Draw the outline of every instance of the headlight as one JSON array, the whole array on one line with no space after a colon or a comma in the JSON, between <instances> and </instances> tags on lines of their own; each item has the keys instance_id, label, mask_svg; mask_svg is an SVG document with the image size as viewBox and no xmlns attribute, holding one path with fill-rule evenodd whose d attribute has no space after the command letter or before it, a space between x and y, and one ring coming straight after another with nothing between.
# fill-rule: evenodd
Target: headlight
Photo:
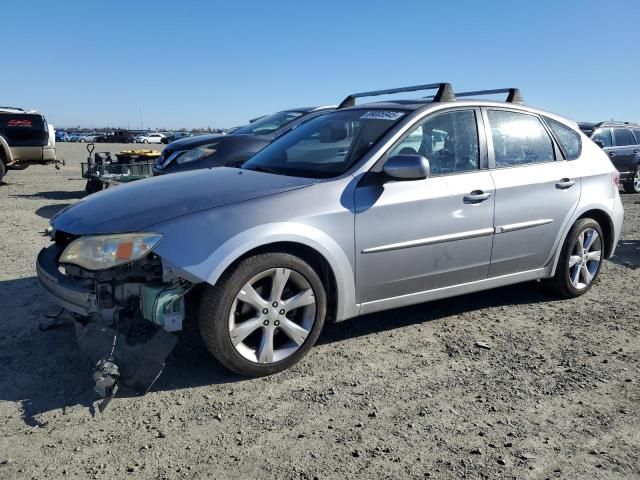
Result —
<instances>
[{"instance_id":1,"label":"headlight","mask_svg":"<svg viewBox=\"0 0 640 480\"><path fill-rule=\"evenodd\" d=\"M218 144L214 144L196 148L185 152L181 155L176 158L176 164L184 164L192 162L197 161L206 156L213 154L216 151L214 147Z\"/></svg>"},{"instance_id":2,"label":"headlight","mask_svg":"<svg viewBox=\"0 0 640 480\"><path fill-rule=\"evenodd\" d=\"M60 257L58 262L73 264L89 270L103 270L140 259L150 252L157 243L162 239L163 235L156 233L135 233L131 234L124 234L82 237L75 240L65 249Z\"/></svg>"}]
</instances>

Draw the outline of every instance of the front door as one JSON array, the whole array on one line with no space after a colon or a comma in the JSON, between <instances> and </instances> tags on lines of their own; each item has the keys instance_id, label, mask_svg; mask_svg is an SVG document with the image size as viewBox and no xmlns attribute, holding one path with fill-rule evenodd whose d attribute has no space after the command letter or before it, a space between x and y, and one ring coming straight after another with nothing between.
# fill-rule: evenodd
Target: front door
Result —
<instances>
[{"instance_id":1,"label":"front door","mask_svg":"<svg viewBox=\"0 0 640 480\"><path fill-rule=\"evenodd\" d=\"M423 120L389 151L386 158L399 154L421 154L429 160L431 173L427 179L408 181L392 181L380 175L365 177L355 192L356 285L358 302L364 303L426 291L487 278L493 234L494 185L489 171L481 167L481 157L486 163L484 143L479 142L477 120L480 112L473 109L456 109L430 116Z\"/></svg>"},{"instance_id":2,"label":"front door","mask_svg":"<svg viewBox=\"0 0 640 480\"><path fill-rule=\"evenodd\" d=\"M580 177L572 162L563 159L539 117L527 113L495 109L484 112L487 123L491 172L495 185L495 233L492 252L490 277L498 276L542 268L553 257L555 241L577 205L580 195Z\"/></svg>"}]
</instances>

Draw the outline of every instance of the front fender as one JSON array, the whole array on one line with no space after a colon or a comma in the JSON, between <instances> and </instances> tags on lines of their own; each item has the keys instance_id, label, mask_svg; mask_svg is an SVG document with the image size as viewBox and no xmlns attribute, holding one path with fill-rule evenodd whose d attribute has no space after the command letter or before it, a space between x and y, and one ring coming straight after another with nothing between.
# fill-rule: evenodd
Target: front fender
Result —
<instances>
[{"instance_id":1,"label":"front fender","mask_svg":"<svg viewBox=\"0 0 640 480\"><path fill-rule=\"evenodd\" d=\"M256 248L279 242L291 242L301 244L314 249L324 257L333 271L337 286L337 321L348 319L358 315L359 310L356 304L354 274L351 264L347 255L337 242L323 231L305 224L290 222L279 222L257 226L243 231L230 238L213 250L209 256L199 263L192 265L183 265L173 260L171 254L158 249L157 253L163 258L167 258L177 268L186 272L190 278L195 278L214 286L225 270L244 254Z\"/></svg>"}]
</instances>

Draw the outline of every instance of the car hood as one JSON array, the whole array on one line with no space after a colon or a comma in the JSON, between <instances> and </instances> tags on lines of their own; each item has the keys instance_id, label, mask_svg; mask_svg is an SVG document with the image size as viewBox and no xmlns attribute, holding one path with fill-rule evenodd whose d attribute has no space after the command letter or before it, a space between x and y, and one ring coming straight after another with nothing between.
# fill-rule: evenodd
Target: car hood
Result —
<instances>
[{"instance_id":1,"label":"car hood","mask_svg":"<svg viewBox=\"0 0 640 480\"><path fill-rule=\"evenodd\" d=\"M222 168L205 169L146 179L111 188L89 196L58 214L52 221L53 229L76 235L120 233L144 230L154 225L177 217L213 208L281 193L317 183L316 179L283 176L247 170L220 167Z\"/></svg>"},{"instance_id":2,"label":"car hood","mask_svg":"<svg viewBox=\"0 0 640 480\"><path fill-rule=\"evenodd\" d=\"M187 150L212 143L212 142L229 141L244 139L255 139L261 141L267 141L271 140L272 136L268 135L224 134L212 134L210 135L202 135L194 137L189 137L176 140L170 143L166 148L171 151L183 150Z\"/></svg>"}]
</instances>

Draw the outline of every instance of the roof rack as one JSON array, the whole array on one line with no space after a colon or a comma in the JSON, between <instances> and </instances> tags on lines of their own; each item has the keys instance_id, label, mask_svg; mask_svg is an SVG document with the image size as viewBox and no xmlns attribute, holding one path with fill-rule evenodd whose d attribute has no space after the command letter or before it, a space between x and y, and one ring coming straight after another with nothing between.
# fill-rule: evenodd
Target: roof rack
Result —
<instances>
[{"instance_id":1,"label":"roof rack","mask_svg":"<svg viewBox=\"0 0 640 480\"><path fill-rule=\"evenodd\" d=\"M455 101L455 96L452 88L449 83L434 83L432 84L418 85L391 89L357 93L352 94L348 96L339 104L338 109L354 106L356 97L357 98L395 94L395 93L410 92L414 91L438 89L437 93L432 97L434 102L444 102Z\"/></svg>"},{"instance_id":2,"label":"roof rack","mask_svg":"<svg viewBox=\"0 0 640 480\"><path fill-rule=\"evenodd\" d=\"M455 96L458 97L466 97L486 95L490 95L502 93L508 93L507 97L506 102L511 103L516 103L523 104L524 102L523 98L519 89L517 88L503 88L501 89L496 89L484 90L472 91L456 93ZM431 99L435 97L423 97L426 99Z\"/></svg>"},{"instance_id":3,"label":"roof rack","mask_svg":"<svg viewBox=\"0 0 640 480\"><path fill-rule=\"evenodd\" d=\"M621 126L624 127L624 126L631 127L636 127L639 125L636 123L631 122L615 121L603 121L605 122L601 122L594 124L594 128L607 127Z\"/></svg>"}]
</instances>

